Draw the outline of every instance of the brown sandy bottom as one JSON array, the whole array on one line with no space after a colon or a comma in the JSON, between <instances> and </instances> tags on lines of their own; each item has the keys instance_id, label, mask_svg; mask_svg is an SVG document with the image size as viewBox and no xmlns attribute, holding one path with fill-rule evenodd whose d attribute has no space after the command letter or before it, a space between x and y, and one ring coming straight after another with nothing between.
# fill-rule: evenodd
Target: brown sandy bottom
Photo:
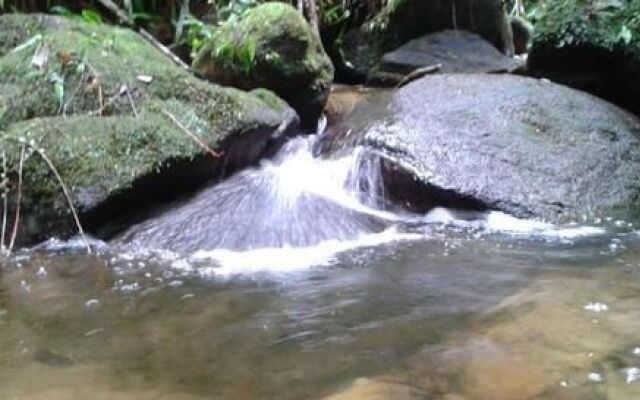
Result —
<instances>
[{"instance_id":1,"label":"brown sandy bottom","mask_svg":"<svg viewBox=\"0 0 640 400\"><path fill-rule=\"evenodd\" d=\"M325 400L391 400L440 398L449 400L572 399L640 399L640 283L638 274L640 257L636 255L635 262L629 262L619 268L586 271L582 277L543 276L530 286L507 298L496 306L473 318L471 330L455 336L439 349L430 348L409 358L402 373L356 380L349 388Z\"/></svg>"}]
</instances>

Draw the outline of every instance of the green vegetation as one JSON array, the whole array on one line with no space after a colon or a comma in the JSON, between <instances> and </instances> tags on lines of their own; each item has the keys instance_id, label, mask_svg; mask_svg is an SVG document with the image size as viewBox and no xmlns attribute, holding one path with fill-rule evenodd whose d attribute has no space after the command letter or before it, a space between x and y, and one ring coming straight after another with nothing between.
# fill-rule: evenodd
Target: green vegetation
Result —
<instances>
[{"instance_id":1,"label":"green vegetation","mask_svg":"<svg viewBox=\"0 0 640 400\"><path fill-rule=\"evenodd\" d=\"M42 151L48 156L69 188L74 204L81 214L107 199L131 188L137 179L157 172L177 162L189 163L202 158L205 153L166 113L176 116L182 126L196 134L211 148L223 149L230 138L245 135L258 128L277 127L281 122L282 107L264 94L260 96L214 85L201 80L177 66L148 42L131 30L56 16L32 16L21 14L0 15L0 148L6 152L13 191L23 143ZM43 239L27 235L65 234L76 232L67 204L54 173L36 157L30 157L24 164L23 207L25 218L21 230L22 242Z\"/></svg>"},{"instance_id":2,"label":"green vegetation","mask_svg":"<svg viewBox=\"0 0 640 400\"><path fill-rule=\"evenodd\" d=\"M536 24L536 41L543 43L553 43L559 47L587 44L612 49L620 49L640 56L640 0L623 0L616 2L610 2L591 0L548 0L538 14L539 18Z\"/></svg>"}]
</instances>

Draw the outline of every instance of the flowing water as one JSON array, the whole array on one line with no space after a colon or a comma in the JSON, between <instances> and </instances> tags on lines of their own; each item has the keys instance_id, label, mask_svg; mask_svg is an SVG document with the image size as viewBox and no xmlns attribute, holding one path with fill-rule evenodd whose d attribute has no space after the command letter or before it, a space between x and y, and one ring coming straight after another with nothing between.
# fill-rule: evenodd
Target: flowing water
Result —
<instances>
[{"instance_id":1,"label":"flowing water","mask_svg":"<svg viewBox=\"0 0 640 400\"><path fill-rule=\"evenodd\" d=\"M608 220L561 226L520 220L498 213L464 213L439 209L423 216L388 209L377 174L377 163L362 149L340 159L318 160L311 155L312 138L291 141L274 159L155 212L149 220L131 228L110 243L92 242L97 254L86 256L77 240L62 242L53 240L2 261L0 269L0 399L334 399L640 399L640 230L628 222Z\"/></svg>"}]
</instances>

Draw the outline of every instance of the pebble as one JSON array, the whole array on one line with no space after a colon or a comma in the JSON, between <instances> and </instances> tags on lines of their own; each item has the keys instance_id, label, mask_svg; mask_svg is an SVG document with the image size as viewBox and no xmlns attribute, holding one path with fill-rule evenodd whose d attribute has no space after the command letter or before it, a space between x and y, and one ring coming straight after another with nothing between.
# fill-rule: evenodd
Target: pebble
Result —
<instances>
[{"instance_id":1,"label":"pebble","mask_svg":"<svg viewBox=\"0 0 640 400\"><path fill-rule=\"evenodd\" d=\"M592 372L587 375L587 379L592 382L599 383L603 381L603 377L600 373Z\"/></svg>"},{"instance_id":2,"label":"pebble","mask_svg":"<svg viewBox=\"0 0 640 400\"><path fill-rule=\"evenodd\" d=\"M598 313L605 312L609 310L609 306L603 303L599 303L598 302L594 303L588 303L588 304L584 306L584 310L590 311Z\"/></svg>"},{"instance_id":3,"label":"pebble","mask_svg":"<svg viewBox=\"0 0 640 400\"><path fill-rule=\"evenodd\" d=\"M626 379L625 377L625 382L628 384L634 383L640 381L640 368L636 367L630 367L632 368L627 368L625 371Z\"/></svg>"},{"instance_id":4,"label":"pebble","mask_svg":"<svg viewBox=\"0 0 640 400\"><path fill-rule=\"evenodd\" d=\"M85 307L89 308L93 308L99 305L99 300L95 299L91 299L87 301L86 300Z\"/></svg>"}]
</instances>

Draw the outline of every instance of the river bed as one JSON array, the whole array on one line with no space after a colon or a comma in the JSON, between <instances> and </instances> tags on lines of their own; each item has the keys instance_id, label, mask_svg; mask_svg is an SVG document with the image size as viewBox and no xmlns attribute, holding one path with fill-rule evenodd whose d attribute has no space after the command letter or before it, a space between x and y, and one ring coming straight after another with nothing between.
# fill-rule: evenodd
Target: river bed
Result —
<instances>
[{"instance_id":1,"label":"river bed","mask_svg":"<svg viewBox=\"0 0 640 400\"><path fill-rule=\"evenodd\" d=\"M82 251L64 243L23 252L3 262L0 272L0 391L2 399L324 399L541 399L640 399L640 236L631 229L604 229L601 234L542 236L483 232L457 228L411 226L411 237L345 250L318 265L288 270L271 269L216 273L221 264L211 260L194 261L165 254L131 254L96 245L97 254L86 256Z\"/></svg>"}]
</instances>

